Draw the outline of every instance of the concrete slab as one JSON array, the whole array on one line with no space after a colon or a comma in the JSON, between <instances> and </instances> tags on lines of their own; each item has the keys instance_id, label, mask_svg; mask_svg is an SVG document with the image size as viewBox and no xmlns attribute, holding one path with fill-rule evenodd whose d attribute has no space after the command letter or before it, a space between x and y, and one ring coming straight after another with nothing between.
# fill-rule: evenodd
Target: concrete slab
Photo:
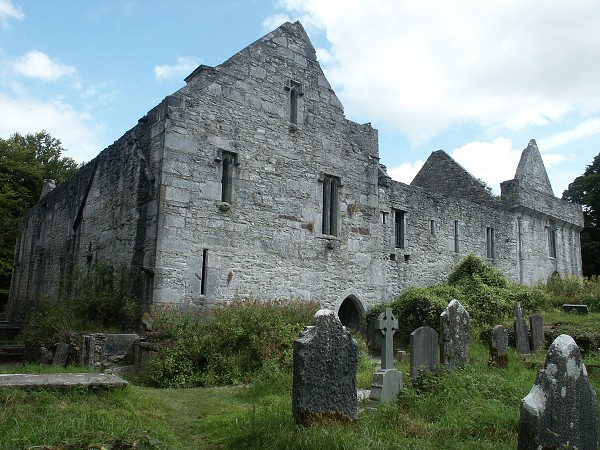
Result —
<instances>
[{"instance_id":1,"label":"concrete slab","mask_svg":"<svg viewBox=\"0 0 600 450\"><path fill-rule=\"evenodd\" d=\"M99 387L108 389L121 388L128 386L128 382L116 375L107 373L56 373L54 374L0 374L0 388L4 387L34 389L39 388L66 389L76 387Z\"/></svg>"}]
</instances>

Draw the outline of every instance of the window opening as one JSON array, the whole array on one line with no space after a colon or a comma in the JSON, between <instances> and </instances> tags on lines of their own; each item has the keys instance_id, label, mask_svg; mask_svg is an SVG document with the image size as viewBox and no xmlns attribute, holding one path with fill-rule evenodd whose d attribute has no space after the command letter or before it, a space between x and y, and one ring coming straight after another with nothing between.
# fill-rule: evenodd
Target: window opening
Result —
<instances>
[{"instance_id":1,"label":"window opening","mask_svg":"<svg viewBox=\"0 0 600 450\"><path fill-rule=\"evenodd\" d=\"M323 181L323 210L322 233L328 235L337 236L338 232L339 188L340 182L338 178L326 175L325 174Z\"/></svg>"},{"instance_id":2,"label":"window opening","mask_svg":"<svg viewBox=\"0 0 600 450\"><path fill-rule=\"evenodd\" d=\"M459 240L459 221L455 219L454 224L454 252L458 253L460 251Z\"/></svg>"},{"instance_id":3,"label":"window opening","mask_svg":"<svg viewBox=\"0 0 600 450\"><path fill-rule=\"evenodd\" d=\"M399 210L395 210L394 213L395 223L394 221L395 240L395 244L396 248L405 249L406 231L406 215L405 211Z\"/></svg>"},{"instance_id":4,"label":"window opening","mask_svg":"<svg viewBox=\"0 0 600 450\"><path fill-rule=\"evenodd\" d=\"M431 236L435 236L436 234L436 223L434 219L431 219L429 223L430 234Z\"/></svg>"},{"instance_id":5,"label":"window opening","mask_svg":"<svg viewBox=\"0 0 600 450\"><path fill-rule=\"evenodd\" d=\"M549 257L554 258L556 258L557 254L556 241L556 231L557 229L555 223L551 222L547 228L548 232L548 251Z\"/></svg>"},{"instance_id":6,"label":"window opening","mask_svg":"<svg viewBox=\"0 0 600 450\"><path fill-rule=\"evenodd\" d=\"M486 232L486 254L488 259L495 259L495 231L493 227L487 227Z\"/></svg>"},{"instance_id":7,"label":"window opening","mask_svg":"<svg viewBox=\"0 0 600 450\"><path fill-rule=\"evenodd\" d=\"M231 153L223 152L222 161L222 176L221 180L222 186L221 201L227 203L232 203L232 194L233 172L233 168L235 165L235 155Z\"/></svg>"},{"instance_id":8,"label":"window opening","mask_svg":"<svg viewBox=\"0 0 600 450\"><path fill-rule=\"evenodd\" d=\"M387 224L389 220L389 213L387 212L383 211L381 212L382 224Z\"/></svg>"},{"instance_id":9,"label":"window opening","mask_svg":"<svg viewBox=\"0 0 600 450\"><path fill-rule=\"evenodd\" d=\"M202 295L206 295L207 282L207 278L208 256L208 249L203 249L202 268L201 277L201 281L200 294Z\"/></svg>"},{"instance_id":10,"label":"window opening","mask_svg":"<svg viewBox=\"0 0 600 450\"><path fill-rule=\"evenodd\" d=\"M298 98L303 96L302 87L301 83L296 81L290 81L286 88L290 93L290 117L289 117L291 125L296 125L298 120Z\"/></svg>"}]
</instances>

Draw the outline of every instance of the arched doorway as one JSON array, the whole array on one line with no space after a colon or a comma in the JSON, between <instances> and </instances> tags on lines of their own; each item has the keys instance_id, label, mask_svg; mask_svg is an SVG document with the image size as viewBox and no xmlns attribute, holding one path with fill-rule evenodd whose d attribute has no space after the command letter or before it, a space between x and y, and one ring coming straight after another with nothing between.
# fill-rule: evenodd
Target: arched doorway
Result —
<instances>
[{"instance_id":1,"label":"arched doorway","mask_svg":"<svg viewBox=\"0 0 600 450\"><path fill-rule=\"evenodd\" d=\"M363 310L362 306L354 296L349 296L341 303L338 312L338 316L342 324L347 328L356 331L360 331L361 327L361 322L363 318Z\"/></svg>"}]
</instances>

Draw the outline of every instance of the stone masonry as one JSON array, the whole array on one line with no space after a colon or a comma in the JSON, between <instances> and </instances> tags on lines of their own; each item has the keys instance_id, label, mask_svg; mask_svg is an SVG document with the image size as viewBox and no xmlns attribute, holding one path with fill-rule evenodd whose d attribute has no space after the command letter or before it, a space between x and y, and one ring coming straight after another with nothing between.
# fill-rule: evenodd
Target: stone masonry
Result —
<instances>
[{"instance_id":1,"label":"stone masonry","mask_svg":"<svg viewBox=\"0 0 600 450\"><path fill-rule=\"evenodd\" d=\"M314 48L300 23L286 23L214 68L202 65L186 78L187 85L162 101L131 129L70 179L46 194L24 219L16 249L14 271L6 315L11 322L19 323L38 298L57 298L61 279L75 270L101 261L126 269L131 279L131 291L144 305L181 304L202 307L236 298L257 297L263 299L296 298L316 301L324 308L335 310L347 324L357 324L371 306L388 300L410 285L425 285L443 280L464 256L473 253L486 259L514 281L531 285L552 275L581 275L579 234L583 224L581 207L554 198L535 140L524 151L514 179L503 183L501 199L491 197L483 185L441 150L433 153L410 185L391 180L379 159L377 130L369 124L359 124L346 119L342 105L321 70Z\"/></svg>"}]
</instances>

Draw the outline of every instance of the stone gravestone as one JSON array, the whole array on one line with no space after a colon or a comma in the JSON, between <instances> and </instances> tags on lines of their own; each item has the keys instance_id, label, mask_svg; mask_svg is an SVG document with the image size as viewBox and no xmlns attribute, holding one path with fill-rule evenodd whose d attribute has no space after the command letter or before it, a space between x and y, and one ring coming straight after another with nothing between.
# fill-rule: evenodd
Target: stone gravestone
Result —
<instances>
[{"instance_id":1,"label":"stone gravestone","mask_svg":"<svg viewBox=\"0 0 600 450\"><path fill-rule=\"evenodd\" d=\"M545 341L543 326L543 318L538 314L534 314L529 318L530 324L530 340L531 350L534 351L544 346Z\"/></svg>"},{"instance_id":2,"label":"stone gravestone","mask_svg":"<svg viewBox=\"0 0 600 450\"><path fill-rule=\"evenodd\" d=\"M539 371L534 385L528 395L521 400L518 434L518 450L545 448L571 448L581 450L596 450L598 446L598 432L596 394L589 381L585 366L582 362L579 348L571 336L563 334L556 338L548 350L544 368Z\"/></svg>"},{"instance_id":3,"label":"stone gravestone","mask_svg":"<svg viewBox=\"0 0 600 450\"><path fill-rule=\"evenodd\" d=\"M455 299L449 303L447 307L440 315L440 363L449 369L459 368L469 364L470 358L470 323L468 311Z\"/></svg>"},{"instance_id":4,"label":"stone gravestone","mask_svg":"<svg viewBox=\"0 0 600 450\"><path fill-rule=\"evenodd\" d=\"M69 353L70 348L68 344L64 342L60 342L56 344L56 345L54 354L52 364L57 366L64 367L66 366L68 361Z\"/></svg>"},{"instance_id":5,"label":"stone gravestone","mask_svg":"<svg viewBox=\"0 0 600 450\"><path fill-rule=\"evenodd\" d=\"M357 416L357 404L356 373L358 357L358 345L340 321L337 315L331 310L322 309L315 314L312 325L305 328L293 346L293 367L292 410L295 421L300 424L306 425L323 420L355 421Z\"/></svg>"},{"instance_id":6,"label":"stone gravestone","mask_svg":"<svg viewBox=\"0 0 600 450\"><path fill-rule=\"evenodd\" d=\"M435 371L438 367L438 335L436 331L430 327L426 326L422 326L413 331L410 336L410 375L413 380L419 377L420 371L424 370L429 371Z\"/></svg>"},{"instance_id":7,"label":"stone gravestone","mask_svg":"<svg viewBox=\"0 0 600 450\"><path fill-rule=\"evenodd\" d=\"M398 320L394 316L391 308L387 308L378 317L376 324L376 328L381 331L382 336L381 341L381 369L374 373L370 395L370 400L377 401L384 403L390 403L396 399L402 387L402 374L394 368L393 347L393 336L398 328Z\"/></svg>"},{"instance_id":8,"label":"stone gravestone","mask_svg":"<svg viewBox=\"0 0 600 450\"><path fill-rule=\"evenodd\" d=\"M523 355L527 355L530 353L529 338L526 322L523 318L520 302L516 302L514 309L515 321L514 320L515 339L516 349L519 354Z\"/></svg>"},{"instance_id":9,"label":"stone gravestone","mask_svg":"<svg viewBox=\"0 0 600 450\"><path fill-rule=\"evenodd\" d=\"M508 329L502 325L497 325L492 328L489 353L489 364L500 367L506 367L508 364Z\"/></svg>"}]
</instances>

